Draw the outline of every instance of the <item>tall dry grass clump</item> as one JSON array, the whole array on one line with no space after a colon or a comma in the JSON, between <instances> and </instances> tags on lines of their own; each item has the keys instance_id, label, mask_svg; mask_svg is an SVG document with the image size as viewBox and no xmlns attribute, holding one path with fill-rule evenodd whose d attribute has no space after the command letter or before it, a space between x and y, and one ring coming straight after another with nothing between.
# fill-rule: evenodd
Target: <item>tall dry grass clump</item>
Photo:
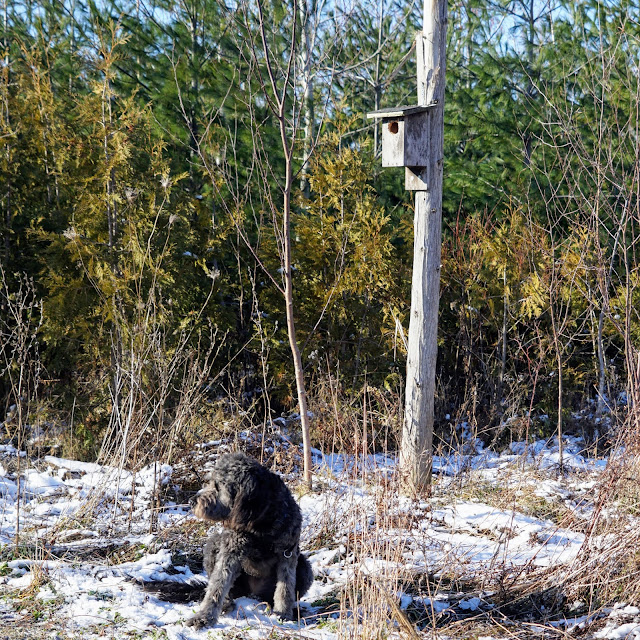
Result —
<instances>
[{"instance_id":1,"label":"tall dry grass clump","mask_svg":"<svg viewBox=\"0 0 640 640\"><path fill-rule=\"evenodd\" d=\"M568 596L584 600L591 611L614 602L640 603L640 528L637 521L640 515L640 405L632 401L624 426L620 431L606 470L601 479L598 494L584 544L566 580Z\"/></svg>"},{"instance_id":2,"label":"tall dry grass clump","mask_svg":"<svg viewBox=\"0 0 640 640\"><path fill-rule=\"evenodd\" d=\"M353 557L352 572L340 596L339 637L347 639L373 639L386 638L398 632L405 638L418 638L415 622L411 620L402 601L403 593L414 590L411 585L418 582L415 569L407 564L407 556L415 546L411 533L413 520L410 514L398 509L398 492L395 480L379 476L369 488L375 495L375 511L354 504L349 514L353 520L345 530L349 532L344 542L344 555L347 562Z\"/></svg>"}]
</instances>

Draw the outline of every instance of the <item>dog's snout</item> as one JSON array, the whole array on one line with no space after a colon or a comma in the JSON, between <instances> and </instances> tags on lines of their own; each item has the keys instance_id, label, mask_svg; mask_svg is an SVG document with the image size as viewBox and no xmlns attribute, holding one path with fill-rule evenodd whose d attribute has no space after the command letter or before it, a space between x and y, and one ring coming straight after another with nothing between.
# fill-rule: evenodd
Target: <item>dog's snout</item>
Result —
<instances>
[{"instance_id":1,"label":"dog's snout","mask_svg":"<svg viewBox=\"0 0 640 640\"><path fill-rule=\"evenodd\" d=\"M199 491L195 493L189 498L189 504L192 509L194 508L197 502L199 496L201 492Z\"/></svg>"}]
</instances>

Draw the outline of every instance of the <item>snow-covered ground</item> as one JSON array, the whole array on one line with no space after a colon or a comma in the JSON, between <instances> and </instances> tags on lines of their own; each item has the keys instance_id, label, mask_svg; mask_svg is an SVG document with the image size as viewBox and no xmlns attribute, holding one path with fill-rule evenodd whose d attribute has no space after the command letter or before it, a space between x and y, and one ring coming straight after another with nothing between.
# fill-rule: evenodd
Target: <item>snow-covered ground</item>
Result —
<instances>
[{"instance_id":1,"label":"snow-covered ground","mask_svg":"<svg viewBox=\"0 0 640 640\"><path fill-rule=\"evenodd\" d=\"M394 478L395 457L378 455L362 459L314 451L315 489L310 493L296 492L295 477L287 478L298 498L304 519L302 545L312 563L317 580L300 604L300 623L281 623L263 604L244 598L212 628L197 631L183 625L196 605L164 603L142 589L139 581L163 579L196 579L187 555L204 543L207 529L190 514L188 506L166 498L180 495L175 470L167 465L150 465L134 475L126 470L52 457L31 461L7 444L0 447L0 552L0 625L27 624L51 627L68 638L273 638L292 637L326 639L359 635L358 626L387 619L386 634L411 635L403 626L409 620L426 637L449 637L444 621L467 620L496 608L500 581L570 565L580 550L593 507L594 490L607 461L585 458L581 439L564 439L564 476L558 475L558 442L515 443L501 455L484 449L478 441L461 453L434 459L434 496L416 501L398 495ZM617 607L600 613L601 621L592 638L640 638L640 609L623 602ZM581 603L567 603L563 610L578 612L545 620L547 632L577 633L593 620L580 614ZM225 443L211 443L205 454L212 460ZM495 628L480 637L507 637ZM369 588L374 607L361 593ZM348 596L358 584L360 596Z\"/></svg>"}]
</instances>

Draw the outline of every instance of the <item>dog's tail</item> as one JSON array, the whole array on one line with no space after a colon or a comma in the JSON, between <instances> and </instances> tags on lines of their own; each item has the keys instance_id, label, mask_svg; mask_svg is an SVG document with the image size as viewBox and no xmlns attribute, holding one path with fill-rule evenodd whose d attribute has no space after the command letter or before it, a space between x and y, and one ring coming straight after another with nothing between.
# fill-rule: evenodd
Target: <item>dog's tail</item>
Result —
<instances>
[{"instance_id":1,"label":"dog's tail","mask_svg":"<svg viewBox=\"0 0 640 640\"><path fill-rule=\"evenodd\" d=\"M201 600L204 595L206 588L206 581L204 577L197 576L184 580L160 580L152 581L136 580L144 591L164 601L176 603L186 603Z\"/></svg>"},{"instance_id":2,"label":"dog's tail","mask_svg":"<svg viewBox=\"0 0 640 640\"><path fill-rule=\"evenodd\" d=\"M314 579L313 573L311 565L306 557L303 553L300 552L296 569L296 587L297 597L300 598L308 591L312 584Z\"/></svg>"}]
</instances>

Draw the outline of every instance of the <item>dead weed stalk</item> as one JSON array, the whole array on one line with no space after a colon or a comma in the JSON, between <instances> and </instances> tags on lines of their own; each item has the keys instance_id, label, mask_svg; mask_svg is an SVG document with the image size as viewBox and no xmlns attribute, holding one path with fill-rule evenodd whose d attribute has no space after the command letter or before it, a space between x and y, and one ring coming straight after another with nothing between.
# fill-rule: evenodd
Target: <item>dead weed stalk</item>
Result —
<instances>
[{"instance_id":1,"label":"dead weed stalk","mask_svg":"<svg viewBox=\"0 0 640 640\"><path fill-rule=\"evenodd\" d=\"M637 521L640 516L640 485L638 481L640 474L640 407L631 410L610 457L609 463L599 485L595 508L586 534L585 541L566 579L567 591L575 598L580 598L586 602L590 611L617 601L640 604L640 528Z\"/></svg>"}]
</instances>

